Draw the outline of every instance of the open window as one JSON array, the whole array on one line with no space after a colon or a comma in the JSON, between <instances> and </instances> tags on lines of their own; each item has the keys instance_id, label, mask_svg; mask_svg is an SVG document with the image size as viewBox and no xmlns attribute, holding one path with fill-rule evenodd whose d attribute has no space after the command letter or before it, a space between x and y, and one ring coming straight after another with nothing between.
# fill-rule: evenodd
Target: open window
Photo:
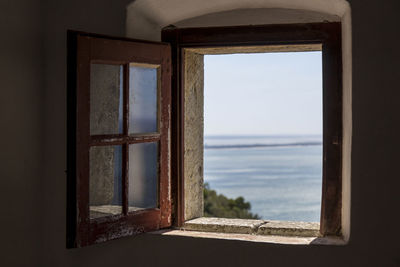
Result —
<instances>
[{"instance_id":1,"label":"open window","mask_svg":"<svg viewBox=\"0 0 400 267\"><path fill-rule=\"evenodd\" d=\"M322 194L320 224L318 233L322 236L341 236L342 166L342 66L341 43L341 23L333 23L321 23L243 26L200 28L176 28L172 26L164 29L162 33L162 40L172 44L172 55L175 75L172 80L172 95L174 120L172 126L173 148L173 177L178 177L173 186L173 191L178 204L176 208L176 224L187 229L202 229L200 225L189 220L202 216L202 188L198 186L203 180L203 163L202 148L203 144L202 127L202 118L203 114L201 108L196 114L196 101L203 96L197 93L202 90L202 56L209 54L223 54L265 52L280 52L322 50L323 100L323 145L322 160L323 164L322 179ZM224 228L224 225L201 219L198 224L204 224L205 228Z\"/></svg>"},{"instance_id":2,"label":"open window","mask_svg":"<svg viewBox=\"0 0 400 267\"><path fill-rule=\"evenodd\" d=\"M187 133L202 130L201 118L187 112L195 108L188 98L188 75L197 71L196 67L188 68L188 55L227 52L267 49L286 51L322 47L323 91L323 166L321 216L319 233L323 236L341 236L342 188L342 90L341 23L310 23L299 24L202 28L183 28L167 27L162 32L162 43L104 36L68 31L68 144L67 247L80 247L121 237L171 227L184 227L187 220L202 216L203 208L202 160L192 160L200 156L187 148L199 145L203 150L203 136L199 139ZM188 175L188 171L197 172L194 183L188 185L194 176ZM189 167L188 162L196 163Z\"/></svg>"},{"instance_id":3,"label":"open window","mask_svg":"<svg viewBox=\"0 0 400 267\"><path fill-rule=\"evenodd\" d=\"M114 38L75 32L68 32L68 176L67 241L68 247L79 247L120 237L159 229L171 226L170 171L169 149L170 117L170 45L163 43L156 43Z\"/></svg>"}]
</instances>

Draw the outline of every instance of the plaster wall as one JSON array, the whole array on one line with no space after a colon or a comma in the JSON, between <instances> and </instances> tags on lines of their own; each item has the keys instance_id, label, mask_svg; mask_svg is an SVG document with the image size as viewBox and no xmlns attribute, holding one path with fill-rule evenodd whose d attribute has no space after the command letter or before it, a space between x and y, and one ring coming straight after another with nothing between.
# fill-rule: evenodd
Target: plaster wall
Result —
<instances>
[{"instance_id":1,"label":"plaster wall","mask_svg":"<svg viewBox=\"0 0 400 267\"><path fill-rule=\"evenodd\" d=\"M69 250L65 249L66 158L66 28L122 36L125 32L125 8L131 0L68 0L50 1L26 0L22 1L2 1L0 10L2 22L0 28L2 33L0 66L2 82L0 100L1 142L1 195L3 208L1 224L2 228L1 266L188 266L238 266L400 266L400 233L398 229L400 199L399 195L398 154L400 129L398 80L400 69L396 67L400 59L398 28L398 12L400 3L396 0L377 1L369 0L351 0L352 18L352 32L348 33L352 38L353 58L352 99L353 125L351 164L352 185L351 190L351 233L349 243L345 246L298 246L144 234L136 237L128 237L81 249Z\"/></svg>"},{"instance_id":2,"label":"plaster wall","mask_svg":"<svg viewBox=\"0 0 400 267\"><path fill-rule=\"evenodd\" d=\"M127 11L127 35L145 39L160 40L159 33L163 27L173 24L179 24L179 26L204 26L213 24L213 26L231 24L234 20L236 25L247 24L279 23L286 21L293 23L308 22L326 20L332 20L336 16L342 17L347 11L349 7L346 0L217 0L219 1L209 0L198 1L172 0L167 1L159 0L136 0L129 5ZM296 11L297 10L306 10L308 14ZM190 21L190 23L183 24L181 23ZM220 13L215 15L212 13Z\"/></svg>"},{"instance_id":3,"label":"plaster wall","mask_svg":"<svg viewBox=\"0 0 400 267\"><path fill-rule=\"evenodd\" d=\"M313 11L293 9L273 8L265 8L249 9L245 9L238 9L208 14L200 16L194 18L190 18L174 23L175 26L180 27L202 27L221 26L267 24L279 24L302 23L308 23L325 21L330 22L340 21L340 16L325 13L321 13Z\"/></svg>"}]
</instances>

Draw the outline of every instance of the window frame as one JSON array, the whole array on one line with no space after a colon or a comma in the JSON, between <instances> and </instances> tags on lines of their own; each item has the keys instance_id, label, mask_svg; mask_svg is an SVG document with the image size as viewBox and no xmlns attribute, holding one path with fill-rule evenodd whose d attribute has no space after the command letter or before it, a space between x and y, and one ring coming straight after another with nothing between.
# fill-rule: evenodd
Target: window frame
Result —
<instances>
[{"instance_id":1,"label":"window frame","mask_svg":"<svg viewBox=\"0 0 400 267\"><path fill-rule=\"evenodd\" d=\"M81 247L124 236L128 236L171 226L170 167L170 146L171 58L170 45L165 43L113 37L102 35L85 33L76 31L67 31L67 38L67 149L67 248ZM89 214L89 151L92 146L113 146L122 145L122 214L90 219ZM90 67L92 63L97 63L123 66L123 130L122 134L90 135ZM138 63L159 65L158 114L158 133L129 134L129 67L131 62ZM139 211L129 212L128 194L129 182L129 144L158 142L158 208L145 209Z\"/></svg>"},{"instance_id":2,"label":"window frame","mask_svg":"<svg viewBox=\"0 0 400 267\"><path fill-rule=\"evenodd\" d=\"M162 41L170 43L172 47L172 140L172 185L172 196L176 204L173 209L173 221L175 226L182 227L185 221L184 215L185 211L184 178L184 123L185 119L184 108L184 48L198 48L248 46L277 45L322 44L323 94L323 166L320 232L321 236L341 236L342 190L342 172L343 108L342 61L341 22L328 22L322 23L288 24L245 26L213 27L199 28L177 28L173 26L166 27L162 31Z\"/></svg>"}]
</instances>

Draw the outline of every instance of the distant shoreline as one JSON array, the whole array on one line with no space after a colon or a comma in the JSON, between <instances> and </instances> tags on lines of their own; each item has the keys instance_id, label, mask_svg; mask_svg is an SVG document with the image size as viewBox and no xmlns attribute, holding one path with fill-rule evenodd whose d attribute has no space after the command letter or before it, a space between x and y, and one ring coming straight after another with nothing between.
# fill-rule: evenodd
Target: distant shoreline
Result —
<instances>
[{"instance_id":1,"label":"distant shoreline","mask_svg":"<svg viewBox=\"0 0 400 267\"><path fill-rule=\"evenodd\" d=\"M204 145L204 149L219 149L238 148L248 148L267 147L280 147L299 146L318 146L322 145L322 142L298 142L294 143L290 143L272 144L246 144L226 145Z\"/></svg>"}]
</instances>

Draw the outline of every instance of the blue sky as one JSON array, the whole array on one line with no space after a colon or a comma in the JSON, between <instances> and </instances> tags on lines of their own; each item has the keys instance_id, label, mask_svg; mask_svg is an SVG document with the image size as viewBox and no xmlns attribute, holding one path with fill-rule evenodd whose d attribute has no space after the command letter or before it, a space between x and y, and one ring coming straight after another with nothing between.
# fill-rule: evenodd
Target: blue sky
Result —
<instances>
[{"instance_id":1,"label":"blue sky","mask_svg":"<svg viewBox=\"0 0 400 267\"><path fill-rule=\"evenodd\" d=\"M205 67L204 80L204 135L265 135L288 134L322 134L322 52L311 52L272 53L217 55L205 55L204 60Z\"/></svg>"}]
</instances>

